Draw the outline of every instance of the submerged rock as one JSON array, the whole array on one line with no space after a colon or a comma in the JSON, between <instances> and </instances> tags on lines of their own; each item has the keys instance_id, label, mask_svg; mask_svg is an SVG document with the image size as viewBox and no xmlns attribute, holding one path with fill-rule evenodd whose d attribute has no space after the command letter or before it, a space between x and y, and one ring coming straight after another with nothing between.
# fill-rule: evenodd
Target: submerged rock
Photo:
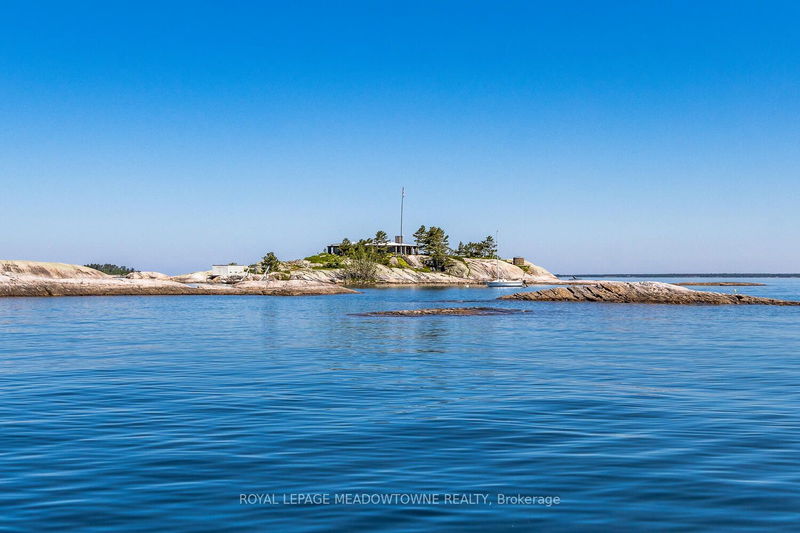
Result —
<instances>
[{"instance_id":1,"label":"submerged rock","mask_svg":"<svg viewBox=\"0 0 800 533\"><path fill-rule=\"evenodd\" d=\"M503 308L481 307L467 307L465 308L436 308L405 310L381 311L355 314L358 316L396 316L413 317L437 315L466 316L485 315L499 315L516 314L526 312L525 310Z\"/></svg>"},{"instance_id":2,"label":"submerged rock","mask_svg":"<svg viewBox=\"0 0 800 533\"><path fill-rule=\"evenodd\" d=\"M744 295L697 291L671 284L650 281L640 282L627 282L608 281L585 285L571 285L530 292L517 293L499 298L506 299L540 301L631 303L666 304L677 304L681 305L694 304L717 305L753 304L770 305L800 306L800 301L790 301Z\"/></svg>"}]
</instances>

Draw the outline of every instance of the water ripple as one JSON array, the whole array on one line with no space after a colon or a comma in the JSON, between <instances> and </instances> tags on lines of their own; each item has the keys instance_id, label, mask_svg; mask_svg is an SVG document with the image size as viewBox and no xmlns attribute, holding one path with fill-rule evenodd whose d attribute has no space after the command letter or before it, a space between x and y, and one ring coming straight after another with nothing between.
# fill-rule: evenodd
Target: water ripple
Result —
<instances>
[{"instance_id":1,"label":"water ripple","mask_svg":"<svg viewBox=\"0 0 800 533\"><path fill-rule=\"evenodd\" d=\"M350 316L357 313L484 302L492 296L487 289L452 288L435 290L379 289L357 295L299 298L214 297L9 299L0 301L0 530L86 529L219 531L249 529L324 531L332 529L405 530L602 529L794 529L800 504L800 391L800 309L754 306L746 308L584 305L528 302L491 303L532 313L481 317L432 316L413 320L384 320ZM470 492L560 496L558 506L440 505L241 505L240 493L437 493ZM798 298L800 287L793 279L745 289L764 296Z\"/></svg>"}]
</instances>

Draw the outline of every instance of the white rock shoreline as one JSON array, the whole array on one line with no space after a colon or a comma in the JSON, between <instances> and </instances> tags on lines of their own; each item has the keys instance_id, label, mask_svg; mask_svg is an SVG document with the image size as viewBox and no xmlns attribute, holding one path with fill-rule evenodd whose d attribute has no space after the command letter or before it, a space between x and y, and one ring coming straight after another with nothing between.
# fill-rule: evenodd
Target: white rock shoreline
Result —
<instances>
[{"instance_id":1,"label":"white rock shoreline","mask_svg":"<svg viewBox=\"0 0 800 533\"><path fill-rule=\"evenodd\" d=\"M209 283L186 284L159 277L126 278L109 276L101 272L77 265L24 261L0 261L0 297L93 296L142 295L252 295L287 296L345 294L358 292L336 284L297 280L243 281L231 284Z\"/></svg>"},{"instance_id":2,"label":"white rock shoreline","mask_svg":"<svg viewBox=\"0 0 800 533\"><path fill-rule=\"evenodd\" d=\"M307 261L288 262L288 269L265 276L251 275L235 279L224 279L212 276L210 270L175 276L149 271L131 273L124 277L111 276L87 267L62 263L0 260L0 297L45 296L140 295L319 295L353 293L357 291L346 287L344 270L316 268ZM524 269L504 261L480 259L465 259L456 261L446 272L431 272L422 269L420 256L408 256L407 261L418 268L407 268L378 266L374 286L460 286L479 285L497 277L521 280L527 285L554 285L592 283L587 280L561 280L546 270L527 262Z\"/></svg>"},{"instance_id":3,"label":"white rock shoreline","mask_svg":"<svg viewBox=\"0 0 800 533\"><path fill-rule=\"evenodd\" d=\"M377 264L374 286L418 286L473 285L480 284L498 277L513 280L520 280L529 285L552 285L590 283L595 282L590 280L562 280L543 268L528 262L521 268L505 261L486 259L456 259L446 272L433 272L422 269L422 256L403 256L412 268L391 267ZM312 281L325 283L346 284L344 269L335 269L319 268L305 260L285 262L283 270L270 274L266 277L273 279L287 278L293 280ZM213 278L210 271L201 271L169 278L182 283L211 283L228 281L217 278ZM259 279L263 276L249 276L250 279Z\"/></svg>"}]
</instances>

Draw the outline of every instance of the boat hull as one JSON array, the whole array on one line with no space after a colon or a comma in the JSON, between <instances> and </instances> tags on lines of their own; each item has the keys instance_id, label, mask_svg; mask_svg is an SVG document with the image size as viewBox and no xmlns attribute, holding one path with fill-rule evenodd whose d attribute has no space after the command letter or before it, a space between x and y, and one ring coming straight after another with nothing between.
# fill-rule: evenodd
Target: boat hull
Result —
<instances>
[{"instance_id":1,"label":"boat hull","mask_svg":"<svg viewBox=\"0 0 800 533\"><path fill-rule=\"evenodd\" d=\"M514 287L523 287L524 285L523 281L519 280L497 280L493 281L487 281L486 284L489 287L495 288Z\"/></svg>"}]
</instances>

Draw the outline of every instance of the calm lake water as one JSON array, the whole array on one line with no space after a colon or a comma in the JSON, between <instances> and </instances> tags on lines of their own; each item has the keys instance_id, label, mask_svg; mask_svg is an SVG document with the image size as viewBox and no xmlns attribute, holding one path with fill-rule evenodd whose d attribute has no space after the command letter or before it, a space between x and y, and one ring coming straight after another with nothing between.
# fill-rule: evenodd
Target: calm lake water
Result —
<instances>
[{"instance_id":1,"label":"calm lake water","mask_svg":"<svg viewBox=\"0 0 800 533\"><path fill-rule=\"evenodd\" d=\"M800 308L757 306L696 307L492 301L503 289L470 288L414 289L366 289L363 294L291 298L246 296L112 297L0 299L0 530L44 531L94 527L109 530L245 530L296 531L365 530L694 529L796 529L800 520ZM363 311L478 305L524 308L529 313L498 316L387 318L351 316ZM743 293L800 300L800 279L762 279L768 286L736 288ZM375 494L439 497L438 503L397 504L343 503L333 498ZM559 504L500 505L498 498L517 494L561 499ZM331 504L285 504L299 493L327 494ZM242 503L241 495L272 495L275 503ZM469 493L479 500L457 504L443 495Z\"/></svg>"}]
</instances>

